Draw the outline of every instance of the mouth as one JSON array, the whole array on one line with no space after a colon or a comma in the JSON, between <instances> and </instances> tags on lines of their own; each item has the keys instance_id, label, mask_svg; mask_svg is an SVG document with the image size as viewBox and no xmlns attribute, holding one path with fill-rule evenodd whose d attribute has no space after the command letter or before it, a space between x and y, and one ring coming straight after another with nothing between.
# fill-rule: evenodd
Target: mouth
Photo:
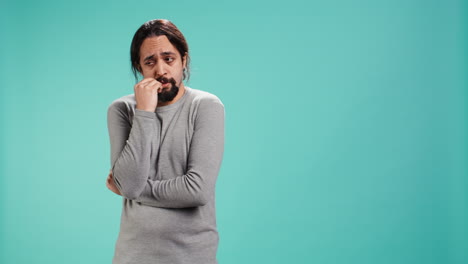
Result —
<instances>
[{"instance_id":1,"label":"mouth","mask_svg":"<svg viewBox=\"0 0 468 264\"><path fill-rule=\"evenodd\" d=\"M160 78L162 79L157 79L157 81L159 81L162 85L164 87L168 87L170 84L169 80L168 80L164 78Z\"/></svg>"}]
</instances>

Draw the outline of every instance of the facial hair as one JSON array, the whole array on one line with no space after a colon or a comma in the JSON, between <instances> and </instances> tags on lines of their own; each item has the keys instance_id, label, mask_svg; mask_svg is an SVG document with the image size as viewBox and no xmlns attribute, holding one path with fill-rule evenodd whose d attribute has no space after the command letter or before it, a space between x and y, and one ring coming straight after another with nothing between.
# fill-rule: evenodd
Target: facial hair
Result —
<instances>
[{"instance_id":1,"label":"facial hair","mask_svg":"<svg viewBox=\"0 0 468 264\"><path fill-rule=\"evenodd\" d=\"M179 89L179 88L176 84L176 82L174 78L166 79L168 78L159 78L156 80L160 82L162 81L170 83L170 89L168 90L163 89L163 92L159 93L158 96L158 101L161 102L168 102L173 100L178 93Z\"/></svg>"}]
</instances>

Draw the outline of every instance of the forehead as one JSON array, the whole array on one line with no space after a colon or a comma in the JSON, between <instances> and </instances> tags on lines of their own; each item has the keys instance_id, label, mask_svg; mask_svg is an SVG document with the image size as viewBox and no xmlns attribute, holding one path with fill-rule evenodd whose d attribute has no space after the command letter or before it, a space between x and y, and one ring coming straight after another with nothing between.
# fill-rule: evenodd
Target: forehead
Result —
<instances>
[{"instance_id":1,"label":"forehead","mask_svg":"<svg viewBox=\"0 0 468 264\"><path fill-rule=\"evenodd\" d=\"M160 53L165 52L172 52L178 54L177 50L171 43L165 35L161 35L163 36L154 36L146 38L143 42L140 48L140 58L142 59L150 55L153 55L158 56Z\"/></svg>"}]
</instances>

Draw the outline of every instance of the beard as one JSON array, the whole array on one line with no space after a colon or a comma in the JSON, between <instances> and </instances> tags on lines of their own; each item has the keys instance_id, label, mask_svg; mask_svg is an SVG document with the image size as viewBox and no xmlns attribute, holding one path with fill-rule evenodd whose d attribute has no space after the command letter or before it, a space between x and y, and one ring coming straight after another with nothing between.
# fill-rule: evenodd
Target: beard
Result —
<instances>
[{"instance_id":1,"label":"beard","mask_svg":"<svg viewBox=\"0 0 468 264\"><path fill-rule=\"evenodd\" d=\"M157 81L162 82L170 83L170 89L168 90L163 89L163 92L159 93L158 96L158 101L161 102L168 102L173 100L178 93L179 89L179 88L176 84L176 82L174 78L166 79L168 78L158 78Z\"/></svg>"}]
</instances>

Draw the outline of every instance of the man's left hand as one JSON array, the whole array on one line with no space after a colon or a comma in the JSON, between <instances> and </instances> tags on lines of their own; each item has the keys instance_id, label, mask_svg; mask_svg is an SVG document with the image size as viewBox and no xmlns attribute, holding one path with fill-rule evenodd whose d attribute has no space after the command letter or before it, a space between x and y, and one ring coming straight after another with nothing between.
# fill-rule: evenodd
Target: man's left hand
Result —
<instances>
[{"instance_id":1,"label":"man's left hand","mask_svg":"<svg viewBox=\"0 0 468 264\"><path fill-rule=\"evenodd\" d=\"M111 170L110 172L107 179L106 184L107 188L118 195L121 195L120 191L118 189L115 184L114 180L113 179L113 175Z\"/></svg>"}]
</instances>

